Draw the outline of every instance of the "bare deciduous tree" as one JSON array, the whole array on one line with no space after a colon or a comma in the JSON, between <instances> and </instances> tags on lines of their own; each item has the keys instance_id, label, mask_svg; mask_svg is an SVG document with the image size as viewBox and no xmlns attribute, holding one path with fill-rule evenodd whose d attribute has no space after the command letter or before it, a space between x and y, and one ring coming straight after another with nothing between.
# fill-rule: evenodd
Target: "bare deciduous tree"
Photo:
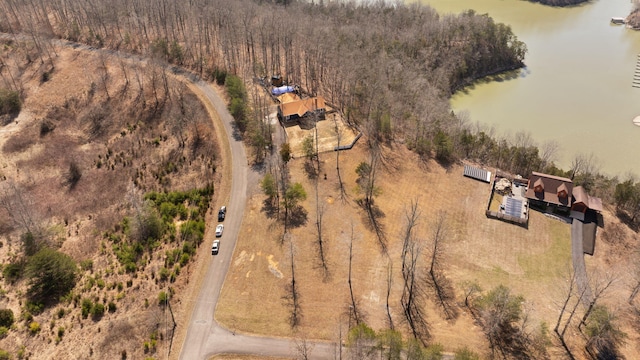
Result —
<instances>
[{"instance_id":1,"label":"bare deciduous tree","mask_svg":"<svg viewBox=\"0 0 640 360\"><path fill-rule=\"evenodd\" d=\"M545 169L555 162L561 147L559 142L554 140L550 140L543 143L540 150L541 165L543 169Z\"/></svg>"},{"instance_id":2,"label":"bare deciduous tree","mask_svg":"<svg viewBox=\"0 0 640 360\"><path fill-rule=\"evenodd\" d=\"M349 245L349 259L348 278L348 282L350 294L350 298L351 302L349 306L349 312L348 310L349 318L349 324L351 324L351 319L355 320L356 325L360 323L360 314L358 304L355 298L353 290L352 277L352 269L353 251L354 229L353 224L351 224L351 233Z\"/></svg>"},{"instance_id":3,"label":"bare deciduous tree","mask_svg":"<svg viewBox=\"0 0 640 360\"><path fill-rule=\"evenodd\" d=\"M40 226L40 221L34 207L35 203L23 189L13 180L9 179L0 183L0 207L4 208L12 221L23 233L30 233L35 234L39 232Z\"/></svg>"},{"instance_id":4,"label":"bare deciduous tree","mask_svg":"<svg viewBox=\"0 0 640 360\"><path fill-rule=\"evenodd\" d=\"M329 272L325 252L325 248L323 240L323 227L324 205L321 201L319 195L318 178L316 175L315 180L316 220L316 227L317 241L318 253L320 260L321 267L323 271L324 278L327 279L329 275Z\"/></svg>"},{"instance_id":5,"label":"bare deciduous tree","mask_svg":"<svg viewBox=\"0 0 640 360\"><path fill-rule=\"evenodd\" d=\"M395 329L393 320L391 315L390 304L389 300L390 298L392 286L393 265L391 260L392 259L388 258L387 271L387 280L386 305L386 309L389 329L393 330Z\"/></svg>"},{"instance_id":6,"label":"bare deciduous tree","mask_svg":"<svg viewBox=\"0 0 640 360\"><path fill-rule=\"evenodd\" d=\"M579 294L577 299L576 299L572 308L569 312L568 318L564 320L564 324L562 326L563 318L571 300L576 295L575 293L577 289L576 274L572 271L570 274L570 279L568 287L566 291L566 297L564 298L554 330L555 333L559 339L563 348L570 359L574 359L575 358L566 340L565 335L566 331L569 327L574 316L578 306L581 302L584 295L584 290ZM560 330L561 326L563 330Z\"/></svg>"},{"instance_id":7,"label":"bare deciduous tree","mask_svg":"<svg viewBox=\"0 0 640 360\"><path fill-rule=\"evenodd\" d=\"M336 134L337 143L336 154L336 169L338 181L338 184L340 192L340 197L343 202L346 200L347 196L343 181L342 181L340 169L340 149L342 137L343 136L341 128L338 125L337 120L335 114L331 114L334 121L334 130Z\"/></svg>"},{"instance_id":8,"label":"bare deciduous tree","mask_svg":"<svg viewBox=\"0 0 640 360\"><path fill-rule=\"evenodd\" d=\"M401 298L401 304L403 309L404 317L408 324L413 337L426 345L428 339L430 335L424 311L424 284L425 280L419 264L419 260L421 256L422 248L420 244L413 233L419 217L419 214L417 202L412 202L411 207L405 214L406 223L403 241L402 260L403 291Z\"/></svg>"},{"instance_id":9,"label":"bare deciduous tree","mask_svg":"<svg viewBox=\"0 0 640 360\"><path fill-rule=\"evenodd\" d=\"M358 176L357 184L364 196L361 204L367 213L368 219L376 234L379 243L383 252L387 252L386 236L383 229L382 225L379 221L380 214L378 209L374 204L374 197L380 193L380 189L376 186L377 172L380 161L380 148L377 146L370 149L369 156L369 161L360 163L356 169Z\"/></svg>"},{"instance_id":10,"label":"bare deciduous tree","mask_svg":"<svg viewBox=\"0 0 640 360\"><path fill-rule=\"evenodd\" d=\"M598 302L605 294L606 290L610 288L618 279L616 275L609 273L605 274L598 273L591 277L596 280L593 281L593 288L592 297L589 302L586 309L584 314L578 326L578 330L582 330L582 328L586 323L587 318L589 317L594 308Z\"/></svg>"},{"instance_id":11,"label":"bare deciduous tree","mask_svg":"<svg viewBox=\"0 0 640 360\"><path fill-rule=\"evenodd\" d=\"M314 348L314 344L310 341L305 334L298 334L294 340L293 347L294 345L294 351L296 355L296 359L303 360L308 360L312 358L312 353Z\"/></svg>"},{"instance_id":12,"label":"bare deciduous tree","mask_svg":"<svg viewBox=\"0 0 640 360\"><path fill-rule=\"evenodd\" d=\"M284 297L283 297L289 307L291 312L289 316L289 323L292 328L296 328L300 323L302 317L302 313L300 303L300 296L296 282L295 271L295 259L294 252L293 237L289 234L290 254L291 278L290 283L286 285L286 293Z\"/></svg>"},{"instance_id":13,"label":"bare deciduous tree","mask_svg":"<svg viewBox=\"0 0 640 360\"><path fill-rule=\"evenodd\" d=\"M442 268L444 261L443 262L445 244L444 243L447 236L446 217L446 213L441 212L435 222L432 235L431 262L429 269L430 284L435 292L437 302L441 308L447 320L453 319L457 317L458 313L455 303L455 295L453 287L450 280L446 276Z\"/></svg>"}]
</instances>

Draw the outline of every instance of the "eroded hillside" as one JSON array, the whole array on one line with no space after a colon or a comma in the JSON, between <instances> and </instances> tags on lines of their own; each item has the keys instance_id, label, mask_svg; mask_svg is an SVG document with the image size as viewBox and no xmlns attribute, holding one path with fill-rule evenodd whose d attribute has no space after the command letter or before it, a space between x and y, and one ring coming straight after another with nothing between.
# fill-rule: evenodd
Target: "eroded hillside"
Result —
<instances>
[{"instance_id":1,"label":"eroded hillside","mask_svg":"<svg viewBox=\"0 0 640 360\"><path fill-rule=\"evenodd\" d=\"M14 356L27 355L31 359L70 358L103 358L156 356L165 349L172 330L163 296L168 298L184 286L195 252L204 235L204 221L217 179L216 164L219 151L208 114L186 85L159 66L122 59L102 52L49 45L49 57L40 58L32 42L3 41L1 56L4 64L0 88L18 92L22 100L21 112L3 115L0 133L0 254L4 279L0 307L13 311L14 322L3 333L2 348ZM46 247L69 256L78 266L75 285L70 293L61 299L33 296L32 256Z\"/></svg>"}]
</instances>

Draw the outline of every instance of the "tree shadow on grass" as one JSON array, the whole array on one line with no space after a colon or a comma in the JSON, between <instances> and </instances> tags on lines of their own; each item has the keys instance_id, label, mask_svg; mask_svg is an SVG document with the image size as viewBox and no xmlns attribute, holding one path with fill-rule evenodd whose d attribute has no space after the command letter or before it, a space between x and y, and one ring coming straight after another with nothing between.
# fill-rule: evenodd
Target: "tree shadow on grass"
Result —
<instances>
[{"instance_id":1,"label":"tree shadow on grass","mask_svg":"<svg viewBox=\"0 0 640 360\"><path fill-rule=\"evenodd\" d=\"M308 212L301 206L299 205L294 208L290 210L289 219L289 227L296 228L302 226L306 224L308 220Z\"/></svg>"},{"instance_id":2,"label":"tree shadow on grass","mask_svg":"<svg viewBox=\"0 0 640 360\"><path fill-rule=\"evenodd\" d=\"M310 180L316 179L318 177L318 173L317 169L312 161L307 160L304 164L304 169L307 176Z\"/></svg>"},{"instance_id":3,"label":"tree shadow on grass","mask_svg":"<svg viewBox=\"0 0 640 360\"><path fill-rule=\"evenodd\" d=\"M272 201L268 198L263 201L263 205L261 209L262 212L264 212L268 219L277 219L279 214L279 207Z\"/></svg>"},{"instance_id":4,"label":"tree shadow on grass","mask_svg":"<svg viewBox=\"0 0 640 360\"><path fill-rule=\"evenodd\" d=\"M384 212L376 205L373 203L367 205L365 199L359 199L355 202L365 210L363 223L367 224L370 229L375 232L376 236L381 247L382 252L386 254L387 252L387 247L386 232L383 225L380 220L386 216Z\"/></svg>"}]
</instances>

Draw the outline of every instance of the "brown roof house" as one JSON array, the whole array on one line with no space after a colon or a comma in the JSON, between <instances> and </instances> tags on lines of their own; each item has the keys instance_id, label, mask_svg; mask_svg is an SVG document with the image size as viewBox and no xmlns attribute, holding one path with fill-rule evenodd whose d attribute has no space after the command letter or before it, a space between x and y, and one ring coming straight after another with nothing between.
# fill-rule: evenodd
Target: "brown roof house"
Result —
<instances>
[{"instance_id":1,"label":"brown roof house","mask_svg":"<svg viewBox=\"0 0 640 360\"><path fill-rule=\"evenodd\" d=\"M324 119L325 111L325 101L323 97L319 96L317 97L302 99L293 99L293 100L281 103L278 108L278 114L280 119L285 122L295 121L305 116L313 114L317 114L320 119Z\"/></svg>"},{"instance_id":2,"label":"brown roof house","mask_svg":"<svg viewBox=\"0 0 640 360\"><path fill-rule=\"evenodd\" d=\"M535 172L533 172L529 178L528 188L524 196L539 206L544 207L551 205L556 205L562 210L568 211L571 205L572 200L573 186L572 180L566 178Z\"/></svg>"},{"instance_id":3,"label":"brown roof house","mask_svg":"<svg viewBox=\"0 0 640 360\"><path fill-rule=\"evenodd\" d=\"M587 194L586 190L581 186L576 186L573 190L573 200L571 208L572 211L577 211L583 213L590 209L600 212L603 210L602 204L602 200L597 197L593 197Z\"/></svg>"},{"instance_id":4,"label":"brown roof house","mask_svg":"<svg viewBox=\"0 0 640 360\"><path fill-rule=\"evenodd\" d=\"M551 210L568 215L575 220L580 220L583 228L582 234L583 252L592 255L594 253L598 213L603 210L602 201L600 198L590 196L582 186L574 186L571 179L541 173L533 172L529 178L528 188L525 195L529 200L531 207L538 207L545 211Z\"/></svg>"}]
</instances>

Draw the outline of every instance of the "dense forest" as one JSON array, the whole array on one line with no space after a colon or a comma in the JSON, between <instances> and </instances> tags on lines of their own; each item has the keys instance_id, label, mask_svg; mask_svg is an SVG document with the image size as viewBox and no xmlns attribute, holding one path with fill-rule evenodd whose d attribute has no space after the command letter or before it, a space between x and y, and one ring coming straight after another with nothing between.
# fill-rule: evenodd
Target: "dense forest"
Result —
<instances>
[{"instance_id":1,"label":"dense forest","mask_svg":"<svg viewBox=\"0 0 640 360\"><path fill-rule=\"evenodd\" d=\"M299 84L310 93L323 95L329 102L346 113L350 121L364 128L371 138L404 140L418 151L429 153L436 134L451 134L456 123L451 115L447 99L450 94L480 77L522 67L526 48L505 24L496 24L488 15L478 15L471 11L455 16L440 16L431 8L420 5L336 3L321 5L304 2L287 2L283 5L259 1L191 1L187 2L157 1L54 1L24 2L11 0L1 3L0 31L29 33L45 55L47 45L38 38L57 37L102 47L150 55L193 70L205 76L211 76L221 70L238 75L245 79L281 74L291 83Z\"/></svg>"}]
</instances>

